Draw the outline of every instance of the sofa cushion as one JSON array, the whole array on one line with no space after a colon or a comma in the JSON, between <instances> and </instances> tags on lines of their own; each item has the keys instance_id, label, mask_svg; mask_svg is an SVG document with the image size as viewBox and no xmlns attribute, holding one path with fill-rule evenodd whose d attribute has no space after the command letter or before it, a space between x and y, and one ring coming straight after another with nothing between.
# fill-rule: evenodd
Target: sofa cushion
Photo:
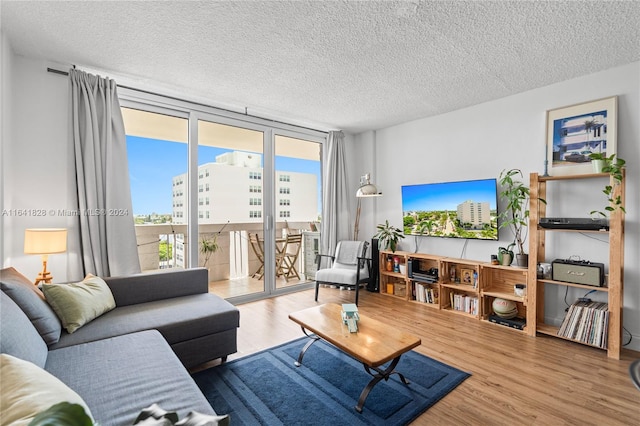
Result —
<instances>
[{"instance_id":1,"label":"sofa cushion","mask_svg":"<svg viewBox=\"0 0 640 426\"><path fill-rule=\"evenodd\" d=\"M149 302L141 304L119 307L101 316L72 334L63 333L59 342L51 348L58 348L144 330L157 329L170 344L187 341L239 327L239 313L236 307L218 296L207 293Z\"/></svg>"},{"instance_id":2,"label":"sofa cushion","mask_svg":"<svg viewBox=\"0 0 640 426\"><path fill-rule=\"evenodd\" d=\"M95 419L102 426L132 425L141 410L155 403L168 410L177 412L180 418L186 417L191 410L211 415L215 413L197 386L162 336L155 329L111 338L50 351L46 366L46 370L52 373L81 395L90 408Z\"/></svg>"},{"instance_id":3,"label":"sofa cushion","mask_svg":"<svg viewBox=\"0 0 640 426\"><path fill-rule=\"evenodd\" d=\"M48 349L44 341L29 319L16 303L7 295L2 291L0 291L0 352L8 354L31 362L40 367L44 367L46 361Z\"/></svg>"},{"instance_id":4,"label":"sofa cushion","mask_svg":"<svg viewBox=\"0 0 640 426\"><path fill-rule=\"evenodd\" d=\"M42 293L34 284L12 267L0 270L0 287L24 312L31 321L47 345L51 345L55 343L59 340L62 328L61 324L55 313L45 300Z\"/></svg>"},{"instance_id":5,"label":"sofa cushion","mask_svg":"<svg viewBox=\"0 0 640 426\"><path fill-rule=\"evenodd\" d=\"M0 354L0 381L2 385L0 392L0 410L2 414L2 424L17 426L27 425L37 414L60 402L64 401L81 405L91 418L91 412L81 397L53 375L30 362L5 354Z\"/></svg>"},{"instance_id":6,"label":"sofa cushion","mask_svg":"<svg viewBox=\"0 0 640 426\"><path fill-rule=\"evenodd\" d=\"M43 292L47 301L52 307L60 319L68 333L72 333L87 323L107 312L115 308L115 301L109 287L101 278L89 274L82 282L66 284L51 284L43 286Z\"/></svg>"}]
</instances>

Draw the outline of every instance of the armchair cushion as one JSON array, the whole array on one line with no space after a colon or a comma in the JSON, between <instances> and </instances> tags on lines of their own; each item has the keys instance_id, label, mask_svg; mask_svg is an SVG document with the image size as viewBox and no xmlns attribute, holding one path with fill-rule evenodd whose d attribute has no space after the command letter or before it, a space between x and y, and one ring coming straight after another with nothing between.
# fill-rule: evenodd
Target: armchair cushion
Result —
<instances>
[{"instance_id":1,"label":"armchair cushion","mask_svg":"<svg viewBox=\"0 0 640 426\"><path fill-rule=\"evenodd\" d=\"M335 261L342 264L349 265L356 265L358 261L359 256L362 251L362 247L365 242L359 241L342 241L337 244L336 250L336 257Z\"/></svg>"},{"instance_id":2,"label":"armchair cushion","mask_svg":"<svg viewBox=\"0 0 640 426\"><path fill-rule=\"evenodd\" d=\"M350 268L346 268L335 263L333 268L328 268L317 271L315 279L319 282L333 283L345 285L356 285L357 271L352 265ZM367 268L361 268L359 279L361 281L369 277Z\"/></svg>"}]
</instances>

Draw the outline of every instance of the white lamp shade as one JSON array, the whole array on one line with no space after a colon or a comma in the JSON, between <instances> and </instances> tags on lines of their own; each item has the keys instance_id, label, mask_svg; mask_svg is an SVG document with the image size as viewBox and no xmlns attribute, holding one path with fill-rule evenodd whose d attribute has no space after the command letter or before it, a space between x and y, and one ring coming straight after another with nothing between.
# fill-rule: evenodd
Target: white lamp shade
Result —
<instances>
[{"instance_id":1,"label":"white lamp shade","mask_svg":"<svg viewBox=\"0 0 640 426\"><path fill-rule=\"evenodd\" d=\"M37 228L33 229L25 229L24 254L47 254L62 253L67 250L67 229L63 228Z\"/></svg>"},{"instance_id":2,"label":"white lamp shade","mask_svg":"<svg viewBox=\"0 0 640 426\"><path fill-rule=\"evenodd\" d=\"M356 193L356 197L372 197L381 196L382 194L378 192L378 190L376 186L372 184L367 184L362 186L358 189Z\"/></svg>"}]
</instances>

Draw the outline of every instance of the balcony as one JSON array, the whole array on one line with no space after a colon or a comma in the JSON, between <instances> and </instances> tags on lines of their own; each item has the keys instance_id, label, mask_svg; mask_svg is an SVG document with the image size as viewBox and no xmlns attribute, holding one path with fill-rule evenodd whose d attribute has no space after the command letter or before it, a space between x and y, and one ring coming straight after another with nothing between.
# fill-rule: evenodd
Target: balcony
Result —
<instances>
[{"instance_id":1,"label":"balcony","mask_svg":"<svg viewBox=\"0 0 640 426\"><path fill-rule=\"evenodd\" d=\"M212 238L224 226L222 232L217 235L218 250L205 262L205 256L199 251L198 265L207 268L209 273L209 291L226 298L264 291L264 281L251 276L262 264L251 248L247 233L257 233L262 236L264 226L260 223L235 223L233 224L213 224L199 225L199 242L204 238ZM186 224L166 224L144 224L135 226L139 258L142 271L146 272L170 268L182 268L188 265L187 248L188 240ZM276 277L276 289L307 282L313 279L314 269L312 264L318 249L318 243L309 247L304 244L304 238L296 268L300 272L301 280L291 279L287 281L281 277ZM291 232L311 232L310 222L276 222L276 236L282 235L285 229ZM171 246L167 260L160 261L160 241L168 241Z\"/></svg>"}]
</instances>

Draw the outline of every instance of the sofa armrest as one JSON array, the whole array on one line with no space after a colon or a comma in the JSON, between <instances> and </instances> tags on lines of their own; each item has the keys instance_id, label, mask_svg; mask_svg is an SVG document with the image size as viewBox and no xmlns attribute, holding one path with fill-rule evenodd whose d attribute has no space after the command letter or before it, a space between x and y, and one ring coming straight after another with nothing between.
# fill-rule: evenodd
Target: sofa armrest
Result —
<instances>
[{"instance_id":1,"label":"sofa armrest","mask_svg":"<svg viewBox=\"0 0 640 426\"><path fill-rule=\"evenodd\" d=\"M208 292L208 270L203 268L168 270L158 272L137 274L129 276L103 278L112 291L117 306L123 306L136 304Z\"/></svg>"}]
</instances>

